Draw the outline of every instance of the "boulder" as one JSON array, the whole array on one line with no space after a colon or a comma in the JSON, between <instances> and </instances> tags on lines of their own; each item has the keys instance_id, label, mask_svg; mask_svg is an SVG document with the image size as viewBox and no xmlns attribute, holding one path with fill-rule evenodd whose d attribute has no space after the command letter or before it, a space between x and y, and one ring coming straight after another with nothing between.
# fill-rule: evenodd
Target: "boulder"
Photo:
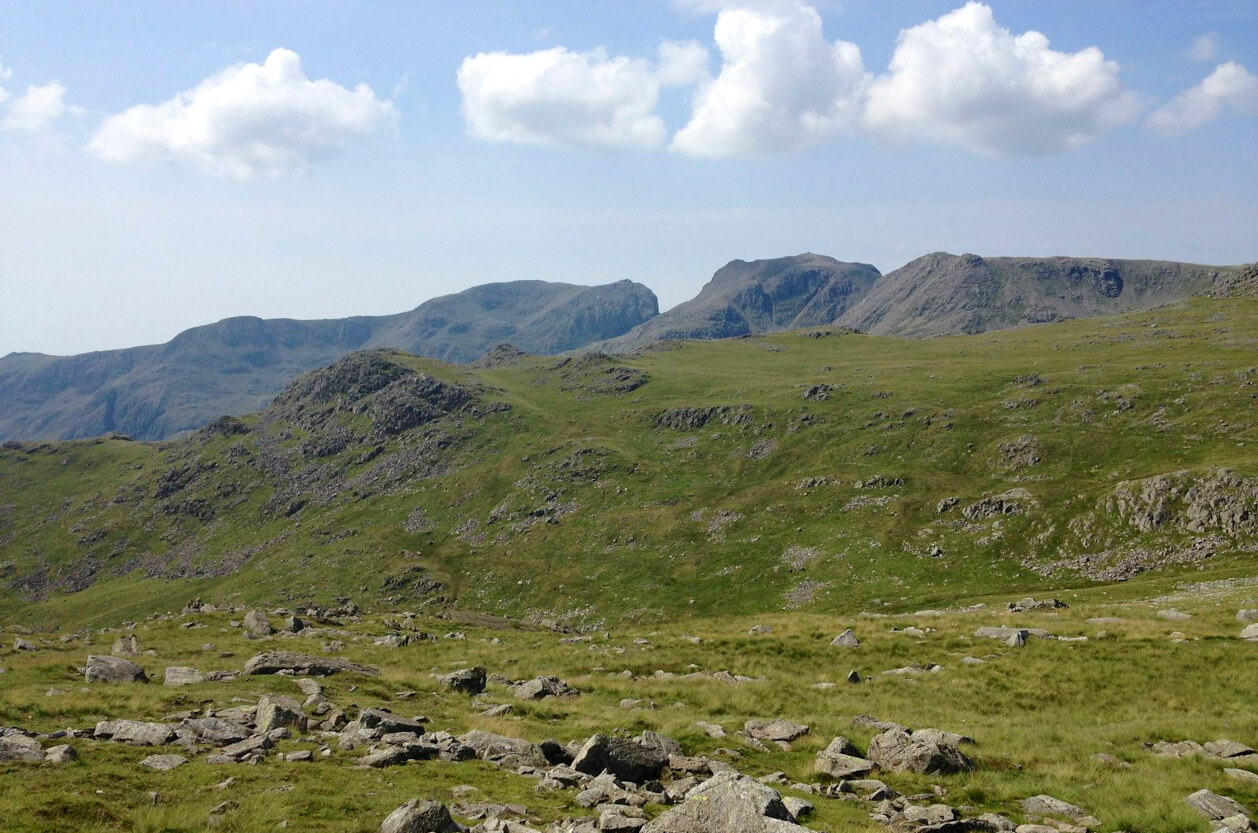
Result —
<instances>
[{"instance_id":1,"label":"boulder","mask_svg":"<svg viewBox=\"0 0 1258 833\"><path fill-rule=\"evenodd\" d=\"M1240 635L1241 639L1252 641L1258 641L1258 622L1255 622L1246 626L1242 631Z\"/></svg>"},{"instance_id":2,"label":"boulder","mask_svg":"<svg viewBox=\"0 0 1258 833\"><path fill-rule=\"evenodd\" d=\"M45 760L46 754L38 740L18 734L0 736L0 761L40 762Z\"/></svg>"},{"instance_id":3,"label":"boulder","mask_svg":"<svg viewBox=\"0 0 1258 833\"><path fill-rule=\"evenodd\" d=\"M692 789L680 805L655 819L642 828L643 833L803 833L806 829L790 821L790 814L777 791L747 776L734 772L723 772L716 775Z\"/></svg>"},{"instance_id":4,"label":"boulder","mask_svg":"<svg viewBox=\"0 0 1258 833\"><path fill-rule=\"evenodd\" d=\"M237 723L216 717L186 719L180 725L186 728L194 734L198 740L215 745L222 745L234 743L245 740L252 734L249 728Z\"/></svg>"},{"instance_id":5,"label":"boulder","mask_svg":"<svg viewBox=\"0 0 1258 833\"><path fill-rule=\"evenodd\" d=\"M381 735L385 734L402 732L423 735L425 731L425 725L429 720L425 717L407 717L395 714L386 709L378 708L363 709L359 716L359 723L365 727L375 730Z\"/></svg>"},{"instance_id":6,"label":"boulder","mask_svg":"<svg viewBox=\"0 0 1258 833\"><path fill-rule=\"evenodd\" d=\"M513 767L523 765L538 767L546 767L548 763L544 754L539 746L523 739L513 738L479 730L474 730L459 737L458 741L463 745L471 748L480 759Z\"/></svg>"},{"instance_id":7,"label":"boulder","mask_svg":"<svg viewBox=\"0 0 1258 833\"><path fill-rule=\"evenodd\" d=\"M528 700L538 700L553 696L569 696L579 694L577 690L569 686L565 681L553 676L536 678L519 684L514 688L514 695L517 699Z\"/></svg>"},{"instance_id":8,"label":"boulder","mask_svg":"<svg viewBox=\"0 0 1258 833\"><path fill-rule=\"evenodd\" d=\"M143 746L159 746L171 742L175 737L175 730L171 725L163 723L134 721L130 720L106 720L97 723L92 736L97 739L111 739L116 742L121 742Z\"/></svg>"},{"instance_id":9,"label":"boulder","mask_svg":"<svg viewBox=\"0 0 1258 833\"><path fill-rule=\"evenodd\" d=\"M147 677L142 667L132 661L112 656L94 655L88 655L84 678L89 682L123 683L147 682Z\"/></svg>"},{"instance_id":10,"label":"boulder","mask_svg":"<svg viewBox=\"0 0 1258 833\"><path fill-rule=\"evenodd\" d=\"M274 674L282 672L302 673L319 676L327 676L340 672L357 673L369 676L379 676L379 669L335 658L310 656L287 651L268 651L254 656L245 663L243 671L247 674Z\"/></svg>"},{"instance_id":11,"label":"boulder","mask_svg":"<svg viewBox=\"0 0 1258 833\"><path fill-rule=\"evenodd\" d=\"M1084 810L1078 806L1048 795L1043 794L1020 800L1020 806L1027 815L1044 816L1054 816L1068 818L1080 823L1087 827L1100 827L1100 822L1091 816Z\"/></svg>"},{"instance_id":12,"label":"boulder","mask_svg":"<svg viewBox=\"0 0 1258 833\"><path fill-rule=\"evenodd\" d=\"M484 691L487 680L487 673L485 668L478 666L468 669L463 669L444 675L437 675L436 679L447 690L470 695L480 694Z\"/></svg>"},{"instance_id":13,"label":"boulder","mask_svg":"<svg viewBox=\"0 0 1258 833\"><path fill-rule=\"evenodd\" d=\"M194 668L188 667L173 666L165 668L164 677L164 686L173 687L203 683L209 679L208 675Z\"/></svg>"},{"instance_id":14,"label":"boulder","mask_svg":"<svg viewBox=\"0 0 1258 833\"><path fill-rule=\"evenodd\" d=\"M264 637L274 635L274 630L265 612L258 610L251 610L244 617L242 625L248 634L255 637Z\"/></svg>"},{"instance_id":15,"label":"boulder","mask_svg":"<svg viewBox=\"0 0 1258 833\"><path fill-rule=\"evenodd\" d=\"M1215 757L1222 758L1233 758L1255 754L1255 750L1238 742L1226 739L1221 739L1204 744L1204 751Z\"/></svg>"},{"instance_id":16,"label":"boulder","mask_svg":"<svg viewBox=\"0 0 1258 833\"><path fill-rule=\"evenodd\" d=\"M848 628L833 639L830 643L830 647L840 647L853 648L857 647L861 644L859 639L855 636L852 629Z\"/></svg>"},{"instance_id":17,"label":"boulder","mask_svg":"<svg viewBox=\"0 0 1258 833\"><path fill-rule=\"evenodd\" d=\"M302 733L307 729L307 720L300 702L288 697L264 696L259 699L255 720L257 732L266 733L281 727L291 728Z\"/></svg>"},{"instance_id":18,"label":"boulder","mask_svg":"<svg viewBox=\"0 0 1258 833\"><path fill-rule=\"evenodd\" d=\"M188 762L188 759L180 755L174 754L155 754L147 757L140 761L140 765L156 771L170 771Z\"/></svg>"},{"instance_id":19,"label":"boulder","mask_svg":"<svg viewBox=\"0 0 1258 833\"><path fill-rule=\"evenodd\" d=\"M827 748L817 754L814 767L818 773L840 780L863 776L874 769L874 764L860 756L859 752L852 742L845 737L840 736L833 739Z\"/></svg>"},{"instance_id":20,"label":"boulder","mask_svg":"<svg viewBox=\"0 0 1258 833\"><path fill-rule=\"evenodd\" d=\"M888 771L944 775L973 770L973 763L954 745L937 741L930 737L918 739L899 729L889 729L874 737L869 746L868 758L881 768Z\"/></svg>"},{"instance_id":21,"label":"boulder","mask_svg":"<svg viewBox=\"0 0 1258 833\"><path fill-rule=\"evenodd\" d=\"M1184 800L1191 806L1205 817L1216 821L1238 815L1250 816L1250 811L1245 807L1232 799L1216 794L1207 789L1203 789L1188 796Z\"/></svg>"},{"instance_id":22,"label":"boulder","mask_svg":"<svg viewBox=\"0 0 1258 833\"><path fill-rule=\"evenodd\" d=\"M20 637L15 637L13 645L13 651L22 651L33 652L38 650L38 647L34 644Z\"/></svg>"},{"instance_id":23,"label":"boulder","mask_svg":"<svg viewBox=\"0 0 1258 833\"><path fill-rule=\"evenodd\" d=\"M379 833L463 833L467 829L453 820L447 808L438 802L413 799L396 809L386 817L379 827Z\"/></svg>"},{"instance_id":24,"label":"boulder","mask_svg":"<svg viewBox=\"0 0 1258 833\"><path fill-rule=\"evenodd\" d=\"M788 743L808 734L809 730L808 726L781 719L776 719L772 721L754 720L746 721L744 728L747 733L756 739L774 742Z\"/></svg>"},{"instance_id":25,"label":"boulder","mask_svg":"<svg viewBox=\"0 0 1258 833\"><path fill-rule=\"evenodd\" d=\"M50 747L45 751L44 762L52 764L56 764L72 762L78 760L78 754L74 747L65 744Z\"/></svg>"},{"instance_id":26,"label":"boulder","mask_svg":"<svg viewBox=\"0 0 1258 833\"><path fill-rule=\"evenodd\" d=\"M657 779L668 764L669 755L661 745L646 745L634 740L600 733L590 737L574 758L571 766L575 771L595 776L607 771L622 780L639 784Z\"/></svg>"}]
</instances>

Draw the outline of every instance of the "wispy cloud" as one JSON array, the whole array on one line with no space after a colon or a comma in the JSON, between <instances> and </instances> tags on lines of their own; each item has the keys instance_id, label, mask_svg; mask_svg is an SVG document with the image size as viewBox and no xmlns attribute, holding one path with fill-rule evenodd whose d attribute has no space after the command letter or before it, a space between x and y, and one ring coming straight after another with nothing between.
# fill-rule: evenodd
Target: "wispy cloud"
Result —
<instances>
[{"instance_id":1,"label":"wispy cloud","mask_svg":"<svg viewBox=\"0 0 1258 833\"><path fill-rule=\"evenodd\" d=\"M1150 115L1147 120L1148 126L1168 134L1184 133L1200 127L1216 118L1225 110L1246 114L1258 114L1258 79L1244 67L1234 62L1227 62L1220 65L1199 84L1185 91Z\"/></svg>"}]
</instances>

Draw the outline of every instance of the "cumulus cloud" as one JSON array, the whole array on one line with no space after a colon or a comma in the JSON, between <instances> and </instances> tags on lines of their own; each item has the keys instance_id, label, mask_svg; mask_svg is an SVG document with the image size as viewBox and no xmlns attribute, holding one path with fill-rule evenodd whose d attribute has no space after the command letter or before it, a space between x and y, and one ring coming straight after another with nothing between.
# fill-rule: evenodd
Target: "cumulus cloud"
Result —
<instances>
[{"instance_id":1,"label":"cumulus cloud","mask_svg":"<svg viewBox=\"0 0 1258 833\"><path fill-rule=\"evenodd\" d=\"M691 120L673 137L672 149L694 156L724 157L777 154L800 150L820 143L857 122L866 75L858 46L842 41L828 42L823 33L821 16L811 6L797 3L725 9L718 14L714 37L724 61L718 76L698 91Z\"/></svg>"},{"instance_id":2,"label":"cumulus cloud","mask_svg":"<svg viewBox=\"0 0 1258 833\"><path fill-rule=\"evenodd\" d=\"M661 86L693 83L706 73L707 51L699 44L690 42L662 44L657 64L641 58L611 57L601 48L580 54L560 47L524 54L498 52L478 54L464 59L457 76L467 128L471 135L485 140L559 148L604 149L650 149L662 146L667 133L663 120L655 113Z\"/></svg>"},{"instance_id":3,"label":"cumulus cloud","mask_svg":"<svg viewBox=\"0 0 1258 833\"><path fill-rule=\"evenodd\" d=\"M1234 62L1227 62L1220 65L1199 84L1182 93L1150 115L1147 120L1148 125L1162 132L1170 134L1186 132L1199 127L1217 118L1225 109L1244 114L1258 114L1258 79L1244 67Z\"/></svg>"},{"instance_id":4,"label":"cumulus cloud","mask_svg":"<svg viewBox=\"0 0 1258 833\"><path fill-rule=\"evenodd\" d=\"M361 84L351 90L328 80L310 80L304 73L299 55L286 49L275 49L262 64L248 63L229 67L159 105L138 105L106 120L89 144L89 151L102 159L118 162L153 160L190 163L213 175L242 180L278 177L307 166L310 162L335 155L354 142L367 139L395 123L398 108L390 101L378 99L369 85Z\"/></svg>"},{"instance_id":5,"label":"cumulus cloud","mask_svg":"<svg viewBox=\"0 0 1258 833\"><path fill-rule=\"evenodd\" d=\"M32 133L44 131L50 127L52 123L66 112L64 100L66 89L61 83L54 81L47 84L28 87L25 93L9 102L0 121L0 129Z\"/></svg>"},{"instance_id":6,"label":"cumulus cloud","mask_svg":"<svg viewBox=\"0 0 1258 833\"><path fill-rule=\"evenodd\" d=\"M1121 85L1118 65L1093 46L1071 54L1052 50L1046 36L1033 30L1016 36L998 25L989 6L972 1L960 9L901 32L887 73L872 82L864 125L872 134L898 141L924 139L992 155L1030 155L1050 153L1076 147L1134 118L1139 110L1135 97Z\"/></svg>"}]
</instances>

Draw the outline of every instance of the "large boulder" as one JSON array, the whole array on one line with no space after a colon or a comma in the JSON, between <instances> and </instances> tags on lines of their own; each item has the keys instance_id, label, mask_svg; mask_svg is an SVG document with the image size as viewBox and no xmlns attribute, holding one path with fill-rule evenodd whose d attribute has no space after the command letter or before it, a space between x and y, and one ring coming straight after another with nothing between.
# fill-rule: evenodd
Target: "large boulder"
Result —
<instances>
[{"instance_id":1,"label":"large boulder","mask_svg":"<svg viewBox=\"0 0 1258 833\"><path fill-rule=\"evenodd\" d=\"M453 820L447 808L438 802L413 799L389 814L379 827L379 833L462 833L467 829Z\"/></svg>"},{"instance_id":2,"label":"large boulder","mask_svg":"<svg viewBox=\"0 0 1258 833\"><path fill-rule=\"evenodd\" d=\"M1240 815L1248 818L1251 814L1249 809L1232 799L1214 793L1206 788L1187 796L1184 800L1191 806L1205 817L1216 821Z\"/></svg>"},{"instance_id":3,"label":"large boulder","mask_svg":"<svg viewBox=\"0 0 1258 833\"><path fill-rule=\"evenodd\" d=\"M814 767L818 773L840 780L862 777L874 769L874 764L860 756L854 744L845 737L840 736L833 739L827 748L817 754Z\"/></svg>"},{"instance_id":4,"label":"large boulder","mask_svg":"<svg viewBox=\"0 0 1258 833\"><path fill-rule=\"evenodd\" d=\"M12 734L0 736L0 762L10 761L33 762L40 762L45 760L45 752L37 739L19 734Z\"/></svg>"},{"instance_id":5,"label":"large boulder","mask_svg":"<svg viewBox=\"0 0 1258 833\"><path fill-rule=\"evenodd\" d=\"M459 737L457 741L474 750L478 758L512 767L524 765L538 767L548 767L548 762L541 748L537 745L526 740L499 735L479 730L474 730Z\"/></svg>"},{"instance_id":6,"label":"large boulder","mask_svg":"<svg viewBox=\"0 0 1258 833\"><path fill-rule=\"evenodd\" d=\"M632 739L605 735L600 733L590 737L574 758L572 766L575 771L597 776L606 770L622 780L640 784L658 778L668 763L668 752L660 745L646 745Z\"/></svg>"},{"instance_id":7,"label":"large boulder","mask_svg":"<svg viewBox=\"0 0 1258 833\"><path fill-rule=\"evenodd\" d=\"M973 770L973 763L954 745L930 736L917 738L902 730L892 728L874 737L869 746L867 757L881 768L888 771L944 775Z\"/></svg>"},{"instance_id":8,"label":"large boulder","mask_svg":"<svg viewBox=\"0 0 1258 833\"><path fill-rule=\"evenodd\" d=\"M487 680L487 672L485 668L478 666L471 668L458 670L449 674L435 676L439 683L447 690L470 695L475 695L484 691Z\"/></svg>"},{"instance_id":9,"label":"large boulder","mask_svg":"<svg viewBox=\"0 0 1258 833\"><path fill-rule=\"evenodd\" d=\"M265 612L257 610L253 610L246 613L242 623L244 628L249 635L256 637L264 637L274 635L274 630Z\"/></svg>"},{"instance_id":10,"label":"large boulder","mask_svg":"<svg viewBox=\"0 0 1258 833\"><path fill-rule=\"evenodd\" d=\"M163 723L134 721L130 720L108 720L97 722L93 735L96 739L110 739L114 741L143 746L159 746L173 741L175 737L175 729L171 725Z\"/></svg>"},{"instance_id":11,"label":"large boulder","mask_svg":"<svg viewBox=\"0 0 1258 833\"><path fill-rule=\"evenodd\" d=\"M164 686L171 687L204 683L209 679L209 675L194 668L178 666L170 666L165 669L164 676Z\"/></svg>"},{"instance_id":12,"label":"large boulder","mask_svg":"<svg viewBox=\"0 0 1258 833\"><path fill-rule=\"evenodd\" d=\"M579 694L579 691L569 686L565 681L553 676L536 678L519 684L514 688L514 695L517 699L528 700L538 700L554 696L571 696Z\"/></svg>"},{"instance_id":13,"label":"large boulder","mask_svg":"<svg viewBox=\"0 0 1258 833\"><path fill-rule=\"evenodd\" d=\"M147 682L147 677L142 667L132 661L112 656L88 655L85 673L86 681L91 682L122 683Z\"/></svg>"},{"instance_id":14,"label":"large boulder","mask_svg":"<svg viewBox=\"0 0 1258 833\"><path fill-rule=\"evenodd\" d=\"M789 813L777 791L745 775L731 771L719 773L691 790L680 805L655 819L642 828L643 833L804 833L805 828L791 822Z\"/></svg>"},{"instance_id":15,"label":"large boulder","mask_svg":"<svg viewBox=\"0 0 1258 833\"><path fill-rule=\"evenodd\" d=\"M282 672L303 673L311 675L327 676L340 672L358 673L370 676L379 676L379 669L335 658L304 655L288 651L268 651L254 656L245 663L243 671L247 674L274 674Z\"/></svg>"}]
</instances>

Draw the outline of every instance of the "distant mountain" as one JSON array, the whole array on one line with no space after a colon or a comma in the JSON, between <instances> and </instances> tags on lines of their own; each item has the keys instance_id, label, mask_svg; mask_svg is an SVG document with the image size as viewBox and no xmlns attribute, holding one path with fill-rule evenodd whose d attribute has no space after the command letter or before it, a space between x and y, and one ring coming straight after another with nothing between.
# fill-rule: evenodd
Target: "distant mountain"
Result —
<instances>
[{"instance_id":1,"label":"distant mountain","mask_svg":"<svg viewBox=\"0 0 1258 833\"><path fill-rule=\"evenodd\" d=\"M388 347L456 363L472 362L505 340L530 353L559 353L620 334L658 314L658 302L649 288L626 280L596 288L535 281L490 284L428 301L410 312L388 316L309 321L239 317L188 330L164 344L61 357L24 353L0 357L0 440L70 439L116 432L147 440L158 440L200 427L222 414L241 414L263 407L297 375L326 365L354 350Z\"/></svg>"},{"instance_id":2,"label":"distant mountain","mask_svg":"<svg viewBox=\"0 0 1258 833\"><path fill-rule=\"evenodd\" d=\"M1209 293L1232 283L1243 267L1199 265L1161 261L1055 257L1045 258L985 258L971 254L932 253L885 275L862 299L837 320L840 325L879 335L926 337L947 334L969 334L1024 325L1129 312Z\"/></svg>"},{"instance_id":3,"label":"distant mountain","mask_svg":"<svg viewBox=\"0 0 1258 833\"><path fill-rule=\"evenodd\" d=\"M623 335L593 346L607 352L627 352L657 341L667 340L724 338L832 324L869 291L881 275L876 268L867 264L841 262L823 255L803 254L797 256L751 261L735 260L718 270L695 298L641 324Z\"/></svg>"}]
</instances>

